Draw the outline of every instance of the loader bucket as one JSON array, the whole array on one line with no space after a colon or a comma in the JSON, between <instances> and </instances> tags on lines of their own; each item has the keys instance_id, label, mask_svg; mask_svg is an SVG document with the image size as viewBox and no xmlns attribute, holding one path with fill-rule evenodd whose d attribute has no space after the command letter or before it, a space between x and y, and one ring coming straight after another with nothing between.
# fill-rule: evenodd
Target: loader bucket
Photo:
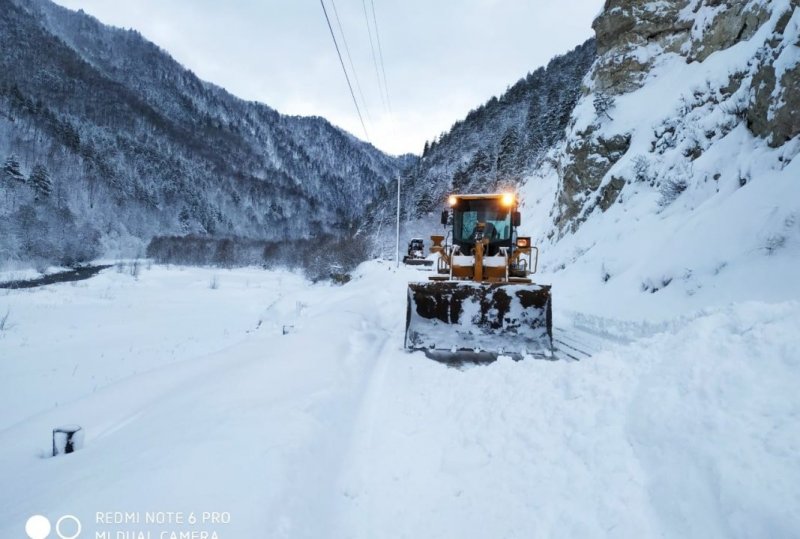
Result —
<instances>
[{"instance_id":1,"label":"loader bucket","mask_svg":"<svg viewBox=\"0 0 800 539\"><path fill-rule=\"evenodd\" d=\"M528 355L543 357L552 357L552 322L550 286L530 284L512 284L506 283L486 284L471 282L446 281L409 283L405 343L406 349L425 351L428 356L437 359L445 358L450 354L462 356L466 353L492 356L505 355L518 359Z\"/></svg>"},{"instance_id":2,"label":"loader bucket","mask_svg":"<svg viewBox=\"0 0 800 539\"><path fill-rule=\"evenodd\" d=\"M433 266L435 260L431 260L424 258L413 258L407 256L403 258L403 264L411 266Z\"/></svg>"}]
</instances>

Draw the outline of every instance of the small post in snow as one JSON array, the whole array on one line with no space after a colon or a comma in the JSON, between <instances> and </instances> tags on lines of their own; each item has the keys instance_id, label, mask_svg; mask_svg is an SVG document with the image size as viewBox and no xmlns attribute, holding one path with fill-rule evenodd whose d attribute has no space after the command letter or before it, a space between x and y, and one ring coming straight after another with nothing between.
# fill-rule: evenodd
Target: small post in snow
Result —
<instances>
[{"instance_id":1,"label":"small post in snow","mask_svg":"<svg viewBox=\"0 0 800 539\"><path fill-rule=\"evenodd\" d=\"M75 425L66 425L53 429L52 434L52 440L53 456L72 453L77 450L83 448L84 434L82 427Z\"/></svg>"},{"instance_id":2,"label":"small post in snow","mask_svg":"<svg viewBox=\"0 0 800 539\"><path fill-rule=\"evenodd\" d=\"M397 183L397 201L396 234L396 268L399 268L400 258L400 245L399 241L400 237L400 211L401 189L401 178L398 174Z\"/></svg>"}]
</instances>

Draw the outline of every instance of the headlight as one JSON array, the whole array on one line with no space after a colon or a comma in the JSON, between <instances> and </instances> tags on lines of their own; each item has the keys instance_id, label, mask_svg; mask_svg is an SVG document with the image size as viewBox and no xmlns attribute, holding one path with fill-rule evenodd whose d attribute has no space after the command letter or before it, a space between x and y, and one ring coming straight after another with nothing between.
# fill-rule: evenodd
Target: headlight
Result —
<instances>
[{"instance_id":1,"label":"headlight","mask_svg":"<svg viewBox=\"0 0 800 539\"><path fill-rule=\"evenodd\" d=\"M520 248L527 248L531 246L531 241L530 237L518 237L516 242L516 246Z\"/></svg>"}]
</instances>

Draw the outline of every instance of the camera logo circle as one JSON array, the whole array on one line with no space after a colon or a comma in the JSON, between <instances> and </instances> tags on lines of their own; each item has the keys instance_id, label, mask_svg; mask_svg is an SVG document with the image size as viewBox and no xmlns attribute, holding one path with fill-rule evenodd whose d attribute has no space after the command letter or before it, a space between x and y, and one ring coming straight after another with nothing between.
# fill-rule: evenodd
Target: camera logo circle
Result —
<instances>
[{"instance_id":1,"label":"camera logo circle","mask_svg":"<svg viewBox=\"0 0 800 539\"><path fill-rule=\"evenodd\" d=\"M76 539L80 536L82 529L80 520L75 515L64 515L57 520L55 527L55 532L59 539ZM49 519L42 515L34 515L27 520L25 527L25 531L30 539L45 539L49 537L52 527Z\"/></svg>"},{"instance_id":2,"label":"camera logo circle","mask_svg":"<svg viewBox=\"0 0 800 539\"><path fill-rule=\"evenodd\" d=\"M60 539L74 539L78 538L82 530L81 521L73 515L65 515L58 519L55 529L56 529L56 533ZM66 522L70 522L73 524L63 524ZM62 529L69 530L66 532L62 531ZM66 534L71 531L71 535Z\"/></svg>"},{"instance_id":3,"label":"camera logo circle","mask_svg":"<svg viewBox=\"0 0 800 539\"><path fill-rule=\"evenodd\" d=\"M26 533L30 539L44 539L49 536L51 529L50 521L45 517L41 515L34 515L27 520L25 527Z\"/></svg>"}]
</instances>

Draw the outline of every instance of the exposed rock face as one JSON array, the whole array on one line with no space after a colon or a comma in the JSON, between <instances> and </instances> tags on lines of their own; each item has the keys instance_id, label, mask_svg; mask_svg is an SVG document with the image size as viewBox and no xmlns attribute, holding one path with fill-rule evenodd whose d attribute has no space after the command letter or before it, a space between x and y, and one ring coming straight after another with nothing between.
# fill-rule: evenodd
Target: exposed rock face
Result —
<instances>
[{"instance_id":1,"label":"exposed rock face","mask_svg":"<svg viewBox=\"0 0 800 539\"><path fill-rule=\"evenodd\" d=\"M783 75L780 82L782 89L780 102L772 109L773 117L771 128L771 139L770 143L773 147L777 147L788 141L800 133L800 91L800 65L796 65L793 69L787 70Z\"/></svg>"},{"instance_id":2,"label":"exposed rock face","mask_svg":"<svg viewBox=\"0 0 800 539\"><path fill-rule=\"evenodd\" d=\"M691 174L692 164L712 145L743 123L755 135L763 138L773 147L779 147L800 134L800 71L799 54L800 0L673 0L607 0L603 13L594 20L598 57L592 68L581 106L582 114L575 117L556 165L560 179L554 222L560 234L573 230L594 210L606 211L617 201L627 184L644 181L657 189L660 182L682 182ZM667 63L675 66L702 63L718 52L727 50L745 41L760 47L754 56L750 46L748 56L740 57L731 52L726 58L730 71L726 81L718 76L696 88L684 87L676 80L675 96L663 96L676 104L674 115L651 125L634 126L613 121L614 102L648 84L655 69ZM634 135L640 140L650 137L649 154L628 157L624 163L620 162L632 146ZM638 173L629 165L633 157L639 160ZM764 35L764 42L760 45L754 39ZM594 105L594 118L590 118L592 101ZM659 76L671 76L669 70Z\"/></svg>"},{"instance_id":3,"label":"exposed rock face","mask_svg":"<svg viewBox=\"0 0 800 539\"><path fill-rule=\"evenodd\" d=\"M606 138L594 135L594 128L591 127L577 138L570 139L566 151L570 158L562 172L562 187L559 193L559 205L563 210L558 216L556 222L560 229L569 224L574 230L580 222L579 214L585 200L601 187L601 182L610 169L628 150L630 143L630 136L622 135ZM595 200L605 210L615 201L622 186L617 182L615 188L607 189Z\"/></svg>"},{"instance_id":4,"label":"exposed rock face","mask_svg":"<svg viewBox=\"0 0 800 539\"><path fill-rule=\"evenodd\" d=\"M766 7L760 3L745 2L740 0L706 0L701 2L695 1L687 14L694 14L704 7L712 7L716 9L716 15L710 19L701 19L696 22L693 34L700 37L693 39L688 57L692 61L702 61L715 52L726 49L742 41L749 40L768 19L770 14Z\"/></svg>"},{"instance_id":5,"label":"exposed rock face","mask_svg":"<svg viewBox=\"0 0 800 539\"><path fill-rule=\"evenodd\" d=\"M789 10L784 13L778 22L770 42L762 49L759 65L752 82L753 96L747 112L748 127L757 135L768 138L772 147L778 147L800 133L800 64L793 64L785 58L799 48L800 44L786 37L785 33L789 24L793 19L800 20L797 14L800 9L800 0L793 0L792 5L795 11Z\"/></svg>"},{"instance_id":6,"label":"exposed rock face","mask_svg":"<svg viewBox=\"0 0 800 539\"><path fill-rule=\"evenodd\" d=\"M750 39L769 18L770 13L763 4L738 0L677 0L668 2L649 0L607 0L604 11L594 22L599 58L594 70L596 89L612 94L622 94L640 87L655 58L664 51L685 55L688 61L702 61L715 52L726 49L741 41Z\"/></svg>"},{"instance_id":7,"label":"exposed rock face","mask_svg":"<svg viewBox=\"0 0 800 539\"><path fill-rule=\"evenodd\" d=\"M653 55L645 50L651 45L670 52L677 52L685 41L692 27L692 21L683 19L679 16L690 0L681 0L666 2L653 2L649 0L607 0L603 12L594 22L593 27L596 33L599 58L594 68L593 75L596 89L611 94L622 94L639 88L652 64Z\"/></svg>"}]
</instances>

